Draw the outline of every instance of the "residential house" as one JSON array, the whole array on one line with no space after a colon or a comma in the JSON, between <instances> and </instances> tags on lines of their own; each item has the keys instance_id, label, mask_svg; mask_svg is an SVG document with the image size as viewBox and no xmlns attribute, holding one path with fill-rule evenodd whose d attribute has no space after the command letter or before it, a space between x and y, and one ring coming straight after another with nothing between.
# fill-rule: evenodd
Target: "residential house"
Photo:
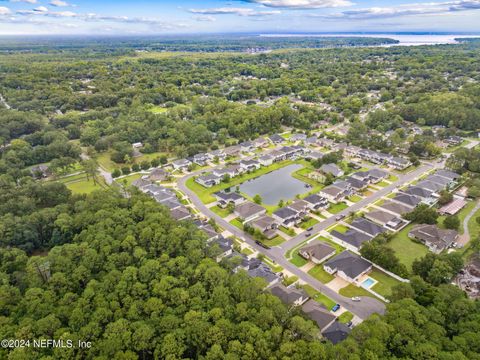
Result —
<instances>
[{"instance_id":1,"label":"residential house","mask_svg":"<svg viewBox=\"0 0 480 360\"><path fill-rule=\"evenodd\" d=\"M233 145L235 146L231 146L224 149L224 152L226 156L226 158L231 157L235 157L239 155L241 151L241 147L238 145Z\"/></svg>"},{"instance_id":2,"label":"residential house","mask_svg":"<svg viewBox=\"0 0 480 360\"><path fill-rule=\"evenodd\" d=\"M284 142L286 140L283 137L278 134L274 134L270 136L269 135L269 140L274 144L280 144Z\"/></svg>"},{"instance_id":3,"label":"residential house","mask_svg":"<svg viewBox=\"0 0 480 360\"><path fill-rule=\"evenodd\" d=\"M225 160L226 156L226 155L223 149L216 149L218 150L214 150L209 153L209 157L212 161L213 160L216 158L217 158L221 161Z\"/></svg>"},{"instance_id":4,"label":"residential house","mask_svg":"<svg viewBox=\"0 0 480 360\"><path fill-rule=\"evenodd\" d=\"M402 191L403 193L419 197L423 199L433 198L434 197L434 193L430 190L426 189L416 186L409 186L407 189Z\"/></svg>"},{"instance_id":5,"label":"residential house","mask_svg":"<svg viewBox=\"0 0 480 360\"><path fill-rule=\"evenodd\" d=\"M272 165L274 161L274 157L270 155L267 154L260 157L258 161L263 166L268 166Z\"/></svg>"},{"instance_id":6,"label":"residential house","mask_svg":"<svg viewBox=\"0 0 480 360\"><path fill-rule=\"evenodd\" d=\"M170 173L164 169L162 168L156 168L149 174L148 179L154 182L159 181L165 181L170 178Z\"/></svg>"},{"instance_id":7,"label":"residential house","mask_svg":"<svg viewBox=\"0 0 480 360\"><path fill-rule=\"evenodd\" d=\"M458 174L452 171L444 169L440 169L435 172L435 175L441 176L449 179L452 181L458 180L461 176Z\"/></svg>"},{"instance_id":8,"label":"residential house","mask_svg":"<svg viewBox=\"0 0 480 360\"><path fill-rule=\"evenodd\" d=\"M180 159L172 162L172 167L173 165L174 170L177 170L184 171L188 169L188 167L193 163L187 159Z\"/></svg>"},{"instance_id":9,"label":"residential house","mask_svg":"<svg viewBox=\"0 0 480 360\"><path fill-rule=\"evenodd\" d=\"M368 187L369 183L352 177L348 177L345 181L350 184L351 188L357 192L358 192L362 191Z\"/></svg>"},{"instance_id":10,"label":"residential house","mask_svg":"<svg viewBox=\"0 0 480 360\"><path fill-rule=\"evenodd\" d=\"M373 238L372 236L354 229L349 229L344 233L339 232L336 230L331 231L331 235L345 244L350 245L359 250L364 243L371 240Z\"/></svg>"},{"instance_id":11,"label":"residential house","mask_svg":"<svg viewBox=\"0 0 480 360\"><path fill-rule=\"evenodd\" d=\"M271 293L279 298L282 302L291 306L300 306L306 302L309 298L308 294L302 289L288 288L281 284L278 284L273 286L270 290Z\"/></svg>"},{"instance_id":12,"label":"residential house","mask_svg":"<svg viewBox=\"0 0 480 360\"><path fill-rule=\"evenodd\" d=\"M30 172L34 178L45 178L51 175L51 170L50 172L49 166L41 164L42 165L37 165L30 168Z\"/></svg>"},{"instance_id":13,"label":"residential house","mask_svg":"<svg viewBox=\"0 0 480 360\"><path fill-rule=\"evenodd\" d=\"M317 194L312 194L303 199L308 205L308 207L311 211L315 211L328 208L329 204L328 200L325 198Z\"/></svg>"},{"instance_id":14,"label":"residential house","mask_svg":"<svg viewBox=\"0 0 480 360\"><path fill-rule=\"evenodd\" d=\"M340 177L344 175L344 171L335 164L331 163L329 164L323 164L320 168L320 170L326 174L330 174L334 176L335 177Z\"/></svg>"},{"instance_id":15,"label":"residential house","mask_svg":"<svg viewBox=\"0 0 480 360\"><path fill-rule=\"evenodd\" d=\"M318 138L316 136L312 136L310 137L309 137L304 140L304 144L308 146L316 146L317 144Z\"/></svg>"},{"instance_id":16,"label":"residential house","mask_svg":"<svg viewBox=\"0 0 480 360\"><path fill-rule=\"evenodd\" d=\"M311 261L316 264L320 264L332 256L336 254L336 249L324 242L316 241L303 247L299 250L299 254L304 258Z\"/></svg>"},{"instance_id":17,"label":"residential house","mask_svg":"<svg viewBox=\"0 0 480 360\"><path fill-rule=\"evenodd\" d=\"M409 238L415 239L422 242L428 247L430 251L437 254L450 247L455 243L459 236L458 232L454 230L447 230L441 229L436 225L421 224L413 227L408 234Z\"/></svg>"},{"instance_id":18,"label":"residential house","mask_svg":"<svg viewBox=\"0 0 480 360\"><path fill-rule=\"evenodd\" d=\"M292 142L305 141L307 139L307 135L305 134L297 133L299 134L293 134L290 138L289 140Z\"/></svg>"},{"instance_id":19,"label":"residential house","mask_svg":"<svg viewBox=\"0 0 480 360\"><path fill-rule=\"evenodd\" d=\"M159 195L155 195L154 197L158 202L167 207L172 211L176 209L182 208L183 205L179 202L177 198L163 200L161 201L158 200Z\"/></svg>"},{"instance_id":20,"label":"residential house","mask_svg":"<svg viewBox=\"0 0 480 360\"><path fill-rule=\"evenodd\" d=\"M426 180L422 180L415 185L418 187L423 188L432 192L437 193L445 188L444 187L444 186L440 184L436 183Z\"/></svg>"},{"instance_id":21,"label":"residential house","mask_svg":"<svg viewBox=\"0 0 480 360\"><path fill-rule=\"evenodd\" d=\"M365 214L365 218L383 226L389 229L397 231L407 223L401 219L397 216L385 211L378 210L374 210Z\"/></svg>"},{"instance_id":22,"label":"residential house","mask_svg":"<svg viewBox=\"0 0 480 360\"><path fill-rule=\"evenodd\" d=\"M408 195L409 194L398 193L392 200L403 204L408 206L413 209L415 207L420 203L422 202L422 199L416 196Z\"/></svg>"},{"instance_id":23,"label":"residential house","mask_svg":"<svg viewBox=\"0 0 480 360\"><path fill-rule=\"evenodd\" d=\"M350 157L357 157L359 152L361 151L361 148L357 146L352 145L348 145L344 150L344 154Z\"/></svg>"},{"instance_id":24,"label":"residential house","mask_svg":"<svg viewBox=\"0 0 480 360\"><path fill-rule=\"evenodd\" d=\"M279 224L278 223L274 218L267 215L263 215L249 222L248 224L255 229L257 229L262 232L262 233L267 239L271 239L277 236L276 229L277 229Z\"/></svg>"},{"instance_id":25,"label":"residential house","mask_svg":"<svg viewBox=\"0 0 480 360\"><path fill-rule=\"evenodd\" d=\"M144 187L149 185L153 185L151 181L146 177L142 177L132 182L132 186L136 187L140 189Z\"/></svg>"},{"instance_id":26,"label":"residential house","mask_svg":"<svg viewBox=\"0 0 480 360\"><path fill-rule=\"evenodd\" d=\"M346 325L338 321L335 321L327 328L322 332L323 337L324 337L334 344L337 344L342 341L346 339L351 331L351 329Z\"/></svg>"},{"instance_id":27,"label":"residential house","mask_svg":"<svg viewBox=\"0 0 480 360\"><path fill-rule=\"evenodd\" d=\"M283 151L279 150L272 150L269 154L269 156L271 156L273 160L273 162L277 162L285 160L287 158L287 154Z\"/></svg>"},{"instance_id":28,"label":"residential house","mask_svg":"<svg viewBox=\"0 0 480 360\"><path fill-rule=\"evenodd\" d=\"M456 184L456 182L451 180L452 179L447 178L437 175L430 175L424 180L430 181L441 185L445 188L443 189L448 189Z\"/></svg>"},{"instance_id":29,"label":"residential house","mask_svg":"<svg viewBox=\"0 0 480 360\"><path fill-rule=\"evenodd\" d=\"M254 150L255 149L254 144L250 141L246 141L239 144L242 152L250 152Z\"/></svg>"},{"instance_id":30,"label":"residential house","mask_svg":"<svg viewBox=\"0 0 480 360\"><path fill-rule=\"evenodd\" d=\"M353 220L350 226L356 229L373 237L386 232L385 228L374 223L364 218L358 218Z\"/></svg>"},{"instance_id":31,"label":"residential house","mask_svg":"<svg viewBox=\"0 0 480 360\"><path fill-rule=\"evenodd\" d=\"M269 143L268 142L265 138L261 137L256 139L253 142L254 147L259 148L263 148L268 147Z\"/></svg>"},{"instance_id":32,"label":"residential house","mask_svg":"<svg viewBox=\"0 0 480 360\"><path fill-rule=\"evenodd\" d=\"M369 181L372 183L377 183L388 178L389 177L389 173L387 171L376 168L375 168L368 170Z\"/></svg>"},{"instance_id":33,"label":"residential house","mask_svg":"<svg viewBox=\"0 0 480 360\"><path fill-rule=\"evenodd\" d=\"M408 213L412 211L412 208L403 204L392 201L387 200L381 205L379 206L383 209L395 214L399 215L403 215Z\"/></svg>"},{"instance_id":34,"label":"residential house","mask_svg":"<svg viewBox=\"0 0 480 360\"><path fill-rule=\"evenodd\" d=\"M408 168L408 167L412 165L411 161L402 157L389 157L387 160L387 164L398 170L404 170Z\"/></svg>"},{"instance_id":35,"label":"residential house","mask_svg":"<svg viewBox=\"0 0 480 360\"><path fill-rule=\"evenodd\" d=\"M241 195L235 192L218 192L214 194L214 195L217 200L217 205L222 208L225 208L230 204L237 206L247 201L246 200L242 195Z\"/></svg>"},{"instance_id":36,"label":"residential house","mask_svg":"<svg viewBox=\"0 0 480 360\"><path fill-rule=\"evenodd\" d=\"M222 178L217 176L213 174L209 174L207 175L203 175L199 176L194 180L198 183L205 187L212 187L212 186L220 184L222 180Z\"/></svg>"},{"instance_id":37,"label":"residential house","mask_svg":"<svg viewBox=\"0 0 480 360\"><path fill-rule=\"evenodd\" d=\"M193 163L194 163L200 166L205 166L209 158L208 158L207 154L203 153L198 153L200 154L195 154L193 157Z\"/></svg>"},{"instance_id":38,"label":"residential house","mask_svg":"<svg viewBox=\"0 0 480 360\"><path fill-rule=\"evenodd\" d=\"M327 179L326 175L320 170L315 170L307 174L307 177L320 183L325 183Z\"/></svg>"},{"instance_id":39,"label":"residential house","mask_svg":"<svg viewBox=\"0 0 480 360\"><path fill-rule=\"evenodd\" d=\"M248 271L249 276L254 277L258 277L264 279L266 283L267 284L265 288L267 288L272 286L280 282L280 277L273 272L272 271L268 266L261 263L258 267L250 268Z\"/></svg>"},{"instance_id":40,"label":"residential house","mask_svg":"<svg viewBox=\"0 0 480 360\"><path fill-rule=\"evenodd\" d=\"M345 189L340 188L334 185L330 185L322 189L318 194L333 203L337 203L342 201L346 198L346 193Z\"/></svg>"},{"instance_id":41,"label":"residential house","mask_svg":"<svg viewBox=\"0 0 480 360\"><path fill-rule=\"evenodd\" d=\"M306 201L299 199L298 199L286 206L293 210L297 212L298 216L303 218L308 213L309 209L309 205Z\"/></svg>"},{"instance_id":42,"label":"residential house","mask_svg":"<svg viewBox=\"0 0 480 360\"><path fill-rule=\"evenodd\" d=\"M335 141L331 139L327 138L320 138L317 140L317 144L322 147L329 148L333 147L335 145Z\"/></svg>"},{"instance_id":43,"label":"residential house","mask_svg":"<svg viewBox=\"0 0 480 360\"><path fill-rule=\"evenodd\" d=\"M305 159L309 160L313 160L314 161L322 159L324 157L324 153L317 151L310 151L305 155Z\"/></svg>"},{"instance_id":44,"label":"residential house","mask_svg":"<svg viewBox=\"0 0 480 360\"><path fill-rule=\"evenodd\" d=\"M185 206L181 206L181 207L171 210L170 215L171 213L172 218L173 218L178 221L187 220L191 219L191 215L189 211Z\"/></svg>"},{"instance_id":45,"label":"residential house","mask_svg":"<svg viewBox=\"0 0 480 360\"><path fill-rule=\"evenodd\" d=\"M314 300L308 300L302 307L303 312L313 321L317 324L318 328L322 331L329 327L335 320L336 316L326 309L322 307L319 303Z\"/></svg>"},{"instance_id":46,"label":"residential house","mask_svg":"<svg viewBox=\"0 0 480 360\"><path fill-rule=\"evenodd\" d=\"M448 137L443 141L447 142L450 146L457 146L463 143L463 138L459 136L453 135Z\"/></svg>"},{"instance_id":47,"label":"residential house","mask_svg":"<svg viewBox=\"0 0 480 360\"><path fill-rule=\"evenodd\" d=\"M241 160L239 164L241 168L245 171L253 171L258 169L262 166L261 165L257 160L249 159L251 160Z\"/></svg>"},{"instance_id":48,"label":"residential house","mask_svg":"<svg viewBox=\"0 0 480 360\"><path fill-rule=\"evenodd\" d=\"M226 168L217 168L212 171L212 174L218 177L223 179L226 176L230 176L228 177L232 178L238 175L238 174L234 168L230 168L224 167Z\"/></svg>"},{"instance_id":49,"label":"residential house","mask_svg":"<svg viewBox=\"0 0 480 360\"><path fill-rule=\"evenodd\" d=\"M296 211L288 207L284 207L275 211L273 214L273 218L279 222L279 224L288 228L293 226L297 224L301 221L301 218Z\"/></svg>"},{"instance_id":50,"label":"residential house","mask_svg":"<svg viewBox=\"0 0 480 360\"><path fill-rule=\"evenodd\" d=\"M326 262L323 266L324 270L333 275L334 274L339 277L351 283L357 284L357 281L364 275L371 271L373 265L368 261L357 255L348 251L343 251L343 252L331 259Z\"/></svg>"},{"instance_id":51,"label":"residential house","mask_svg":"<svg viewBox=\"0 0 480 360\"><path fill-rule=\"evenodd\" d=\"M265 214L266 213L266 209L259 205L252 202L247 201L237 206L236 207L234 212L237 217L238 217L245 223L249 222L260 216Z\"/></svg>"},{"instance_id":52,"label":"residential house","mask_svg":"<svg viewBox=\"0 0 480 360\"><path fill-rule=\"evenodd\" d=\"M213 246L218 248L218 254L216 257L216 261L219 262L225 257L231 255L233 252L233 242L232 240L228 238L224 238L224 237L220 235L214 239L210 242L210 246Z\"/></svg>"},{"instance_id":53,"label":"residential house","mask_svg":"<svg viewBox=\"0 0 480 360\"><path fill-rule=\"evenodd\" d=\"M454 215L458 213L461 209L465 207L467 203L464 199L465 198L456 198L450 202L439 209L439 213L443 215Z\"/></svg>"}]
</instances>

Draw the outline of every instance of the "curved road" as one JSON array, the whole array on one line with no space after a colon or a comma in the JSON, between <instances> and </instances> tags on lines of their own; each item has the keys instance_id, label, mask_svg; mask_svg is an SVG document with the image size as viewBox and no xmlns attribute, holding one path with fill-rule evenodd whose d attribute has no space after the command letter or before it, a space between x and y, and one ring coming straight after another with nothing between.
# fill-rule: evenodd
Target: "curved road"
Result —
<instances>
[{"instance_id":1,"label":"curved road","mask_svg":"<svg viewBox=\"0 0 480 360\"><path fill-rule=\"evenodd\" d=\"M188 196L197 209L206 216L215 220L218 225L227 230L235 236L246 242L253 248L259 252L264 254L288 271L335 301L343 307L360 318L365 319L374 313L378 313L383 314L385 310L385 305L379 300L369 297L362 297L361 302L354 302L349 298L342 296L308 274L302 271L285 259L280 248L265 249L257 244L254 239L210 210L197 196L193 191L189 189L186 185L187 180L203 172L205 170L194 172L178 180L178 185L179 189Z\"/></svg>"}]
</instances>

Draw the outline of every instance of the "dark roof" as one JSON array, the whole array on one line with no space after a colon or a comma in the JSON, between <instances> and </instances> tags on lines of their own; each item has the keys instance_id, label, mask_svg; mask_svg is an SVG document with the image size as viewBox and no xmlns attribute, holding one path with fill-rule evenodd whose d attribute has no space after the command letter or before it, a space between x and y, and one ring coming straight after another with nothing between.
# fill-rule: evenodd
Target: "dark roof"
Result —
<instances>
[{"instance_id":1,"label":"dark roof","mask_svg":"<svg viewBox=\"0 0 480 360\"><path fill-rule=\"evenodd\" d=\"M176 220L183 220L188 218L191 216L187 208L183 206L172 210L171 211L171 216Z\"/></svg>"},{"instance_id":2,"label":"dark roof","mask_svg":"<svg viewBox=\"0 0 480 360\"><path fill-rule=\"evenodd\" d=\"M434 245L438 249L444 249L452 244L458 236L458 232L454 230L447 230L441 229L435 225L420 224L411 229L409 233L412 236L427 243Z\"/></svg>"},{"instance_id":3,"label":"dark roof","mask_svg":"<svg viewBox=\"0 0 480 360\"><path fill-rule=\"evenodd\" d=\"M336 164L330 163L331 164L326 164L322 165L320 169L325 173L329 173L335 176L339 176L339 174L343 172Z\"/></svg>"},{"instance_id":4,"label":"dark roof","mask_svg":"<svg viewBox=\"0 0 480 360\"><path fill-rule=\"evenodd\" d=\"M355 254L348 251L344 251L332 259L327 261L324 265L332 269L336 269L337 271L341 271L351 278L354 279L369 269L373 265L368 261Z\"/></svg>"},{"instance_id":5,"label":"dark roof","mask_svg":"<svg viewBox=\"0 0 480 360\"><path fill-rule=\"evenodd\" d=\"M346 339L351 331L349 327L342 323L338 321L335 321L335 322L322 332L322 335L334 344L336 344Z\"/></svg>"},{"instance_id":6,"label":"dark roof","mask_svg":"<svg viewBox=\"0 0 480 360\"><path fill-rule=\"evenodd\" d=\"M422 198L427 198L431 196L432 195L432 191L416 186L412 186L407 189L408 190L402 191L405 193L411 195L418 196Z\"/></svg>"},{"instance_id":7,"label":"dark roof","mask_svg":"<svg viewBox=\"0 0 480 360\"><path fill-rule=\"evenodd\" d=\"M335 230L331 231L332 236L333 236L347 243L356 247L356 248L360 248L364 242L366 242L372 239L373 237L364 233L358 231L354 229L350 229L345 232L346 233L341 233Z\"/></svg>"},{"instance_id":8,"label":"dark roof","mask_svg":"<svg viewBox=\"0 0 480 360\"><path fill-rule=\"evenodd\" d=\"M262 213L262 212L266 212L266 209L259 205L252 202L246 202L240 205L236 206L235 211L241 218L245 219L251 216Z\"/></svg>"},{"instance_id":9,"label":"dark roof","mask_svg":"<svg viewBox=\"0 0 480 360\"><path fill-rule=\"evenodd\" d=\"M218 192L214 195L221 199L227 202L232 201L240 200L245 198L241 195L235 192Z\"/></svg>"},{"instance_id":10,"label":"dark roof","mask_svg":"<svg viewBox=\"0 0 480 360\"><path fill-rule=\"evenodd\" d=\"M362 218L358 218L354 220L353 220L351 224L351 226L370 235L374 237L382 233L386 232L386 229L381 226L374 223L366 219Z\"/></svg>"},{"instance_id":11,"label":"dark roof","mask_svg":"<svg viewBox=\"0 0 480 360\"><path fill-rule=\"evenodd\" d=\"M382 178L388 177L388 173L387 171L375 168L368 171L368 175L371 177L379 179Z\"/></svg>"},{"instance_id":12,"label":"dark roof","mask_svg":"<svg viewBox=\"0 0 480 360\"><path fill-rule=\"evenodd\" d=\"M279 218L286 219L297 216L297 212L294 210L288 207L284 207L275 211L273 214L279 217Z\"/></svg>"},{"instance_id":13,"label":"dark roof","mask_svg":"<svg viewBox=\"0 0 480 360\"><path fill-rule=\"evenodd\" d=\"M228 238L224 238L223 236L218 236L217 238L213 240L212 244L216 244L221 250L221 251L225 252L232 249L233 245L233 241L232 240Z\"/></svg>"},{"instance_id":14,"label":"dark roof","mask_svg":"<svg viewBox=\"0 0 480 360\"><path fill-rule=\"evenodd\" d=\"M266 265L261 264L261 265L255 268L248 270L248 274L252 277L258 277L262 278L266 280L268 284L278 279L278 276L274 273L272 272L270 268Z\"/></svg>"},{"instance_id":15,"label":"dark roof","mask_svg":"<svg viewBox=\"0 0 480 360\"><path fill-rule=\"evenodd\" d=\"M271 288L271 293L276 296L279 297L281 301L287 304L292 304L302 299L308 298L308 296L303 289L288 288L281 284L278 284Z\"/></svg>"},{"instance_id":16,"label":"dark roof","mask_svg":"<svg viewBox=\"0 0 480 360\"><path fill-rule=\"evenodd\" d=\"M416 186L419 187L436 192L445 188L446 187L440 184L430 181L426 180L424 180L417 183Z\"/></svg>"},{"instance_id":17,"label":"dark roof","mask_svg":"<svg viewBox=\"0 0 480 360\"><path fill-rule=\"evenodd\" d=\"M321 307L317 302L313 300L309 300L302 306L302 310L307 314L309 318L315 322L318 326L320 330L324 329L326 327L334 321L336 317L331 313L327 310Z\"/></svg>"},{"instance_id":18,"label":"dark roof","mask_svg":"<svg viewBox=\"0 0 480 360\"><path fill-rule=\"evenodd\" d=\"M449 170L443 169L441 169L436 171L435 175L437 175L454 180L460 178L460 175L456 173Z\"/></svg>"},{"instance_id":19,"label":"dark roof","mask_svg":"<svg viewBox=\"0 0 480 360\"><path fill-rule=\"evenodd\" d=\"M407 205L414 207L418 205L421 201L422 200L418 197L406 194L399 194L393 198L395 201L400 202Z\"/></svg>"},{"instance_id":20,"label":"dark roof","mask_svg":"<svg viewBox=\"0 0 480 360\"><path fill-rule=\"evenodd\" d=\"M281 136L277 134L272 134L274 135L269 136L269 139L273 142L283 142L284 140L285 139Z\"/></svg>"},{"instance_id":21,"label":"dark roof","mask_svg":"<svg viewBox=\"0 0 480 360\"><path fill-rule=\"evenodd\" d=\"M385 201L380 207L395 213L401 215L411 212L411 208L405 205L391 201Z\"/></svg>"},{"instance_id":22,"label":"dark roof","mask_svg":"<svg viewBox=\"0 0 480 360\"><path fill-rule=\"evenodd\" d=\"M305 200L307 203L315 205L324 203L328 202L328 200L321 196L317 194L313 194L304 198L304 202Z\"/></svg>"},{"instance_id":23,"label":"dark roof","mask_svg":"<svg viewBox=\"0 0 480 360\"><path fill-rule=\"evenodd\" d=\"M307 253L310 257L313 257L320 260L331 254L335 252L335 249L327 243L319 241L316 241L311 244L309 244L301 248L300 251L301 252Z\"/></svg>"},{"instance_id":24,"label":"dark roof","mask_svg":"<svg viewBox=\"0 0 480 360\"><path fill-rule=\"evenodd\" d=\"M429 175L426 179L427 181L431 181L431 182L440 184L444 186L448 185L452 180L448 178L443 177L438 175Z\"/></svg>"},{"instance_id":25,"label":"dark roof","mask_svg":"<svg viewBox=\"0 0 480 360\"><path fill-rule=\"evenodd\" d=\"M350 177L349 176L346 180L351 186L352 188L357 189L361 189L367 186L368 184L368 183L358 179Z\"/></svg>"},{"instance_id":26,"label":"dark roof","mask_svg":"<svg viewBox=\"0 0 480 360\"><path fill-rule=\"evenodd\" d=\"M380 210L373 210L366 214L365 216L371 219L380 223L385 224L397 218L396 216L390 213Z\"/></svg>"}]
</instances>

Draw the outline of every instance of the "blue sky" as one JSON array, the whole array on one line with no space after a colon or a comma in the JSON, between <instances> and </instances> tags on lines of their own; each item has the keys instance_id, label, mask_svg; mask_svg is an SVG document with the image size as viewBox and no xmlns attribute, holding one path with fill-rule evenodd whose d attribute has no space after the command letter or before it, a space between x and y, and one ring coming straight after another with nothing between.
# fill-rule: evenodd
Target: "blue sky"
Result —
<instances>
[{"instance_id":1,"label":"blue sky","mask_svg":"<svg viewBox=\"0 0 480 360\"><path fill-rule=\"evenodd\" d=\"M391 1L365 0L190 0L183 1L161 0L154 1L142 0L134 1L116 0L0 0L0 35L11 34L113 34L118 35L199 33L272 32L395 32L421 31L444 32L480 32L480 0L395 0Z\"/></svg>"}]
</instances>

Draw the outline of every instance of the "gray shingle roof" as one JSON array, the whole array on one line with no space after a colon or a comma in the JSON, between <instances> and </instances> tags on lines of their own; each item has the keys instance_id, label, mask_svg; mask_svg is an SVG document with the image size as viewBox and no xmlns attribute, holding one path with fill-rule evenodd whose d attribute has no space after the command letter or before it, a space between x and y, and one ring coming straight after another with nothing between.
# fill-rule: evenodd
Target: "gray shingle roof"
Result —
<instances>
[{"instance_id":1,"label":"gray shingle roof","mask_svg":"<svg viewBox=\"0 0 480 360\"><path fill-rule=\"evenodd\" d=\"M336 269L337 271L341 271L351 278L354 279L369 269L373 265L368 261L355 254L348 251L344 251L332 259L327 261L324 265L332 269Z\"/></svg>"}]
</instances>

